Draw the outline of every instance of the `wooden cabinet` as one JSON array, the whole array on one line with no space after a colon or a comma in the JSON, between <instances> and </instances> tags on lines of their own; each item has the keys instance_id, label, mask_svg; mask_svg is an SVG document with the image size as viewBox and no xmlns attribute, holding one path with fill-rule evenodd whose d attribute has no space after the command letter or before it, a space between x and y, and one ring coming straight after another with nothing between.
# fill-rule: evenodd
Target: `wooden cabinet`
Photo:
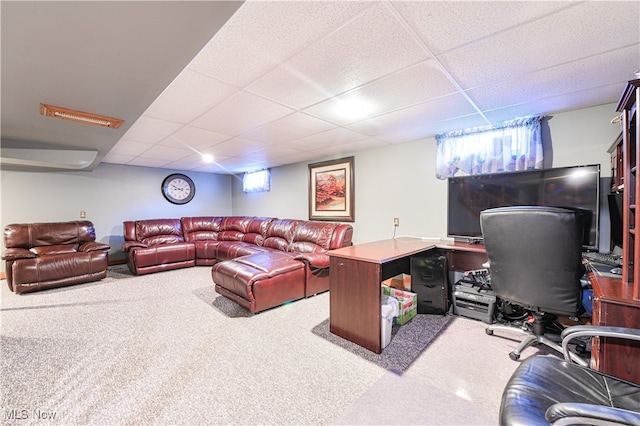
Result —
<instances>
[{"instance_id":1,"label":"wooden cabinet","mask_svg":"<svg viewBox=\"0 0 640 426\"><path fill-rule=\"evenodd\" d=\"M637 213L637 201L640 197L637 179L638 154L639 130L637 107L640 102L640 79L631 81L627 84L616 109L621 114L622 122L622 145L623 203L623 269L622 279L623 283L632 286L633 299L640 299L640 263L636 260L640 254L640 239L635 233L640 227L640 217Z\"/></svg>"},{"instance_id":2,"label":"wooden cabinet","mask_svg":"<svg viewBox=\"0 0 640 426\"><path fill-rule=\"evenodd\" d=\"M592 324L597 325L640 328L640 300L632 298L631 287L623 283L617 278L612 278L594 275L591 279L594 292L594 298L592 318ZM592 346L592 367L599 371L619 377L632 382L640 384L640 342L628 340L609 338L594 338Z\"/></svg>"},{"instance_id":3,"label":"wooden cabinet","mask_svg":"<svg viewBox=\"0 0 640 426\"><path fill-rule=\"evenodd\" d=\"M614 193L622 191L624 187L624 179L623 164L624 166L622 151L623 147L622 136L622 132L609 149L608 152L611 156L611 192Z\"/></svg>"},{"instance_id":4,"label":"wooden cabinet","mask_svg":"<svg viewBox=\"0 0 640 426\"><path fill-rule=\"evenodd\" d=\"M640 328L640 261L640 238L635 234L640 227L640 218L637 212L637 202L640 198L640 188L638 184L638 167L639 120L637 107L640 102L640 79L630 81L626 85L616 109L621 115L622 131L620 136L609 151L612 156L612 170L613 174L612 191L623 191L623 255L622 278L609 278L593 275L591 279L594 292L593 314L592 323L599 325ZM592 353L592 366L600 371L640 384L640 342L608 338L598 338L593 340Z\"/></svg>"}]
</instances>

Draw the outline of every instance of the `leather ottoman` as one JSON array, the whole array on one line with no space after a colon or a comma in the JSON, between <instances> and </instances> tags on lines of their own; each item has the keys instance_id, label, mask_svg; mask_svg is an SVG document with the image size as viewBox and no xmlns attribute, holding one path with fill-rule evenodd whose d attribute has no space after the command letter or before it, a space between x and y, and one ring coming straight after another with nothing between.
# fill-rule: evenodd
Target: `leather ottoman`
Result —
<instances>
[{"instance_id":1,"label":"leather ottoman","mask_svg":"<svg viewBox=\"0 0 640 426\"><path fill-rule=\"evenodd\" d=\"M216 292L234 301L252 313L256 313L292 301L304 298L305 294L305 271L303 263L294 259L290 254L279 252L269 252L249 255L218 263L212 267L212 276Z\"/></svg>"}]
</instances>

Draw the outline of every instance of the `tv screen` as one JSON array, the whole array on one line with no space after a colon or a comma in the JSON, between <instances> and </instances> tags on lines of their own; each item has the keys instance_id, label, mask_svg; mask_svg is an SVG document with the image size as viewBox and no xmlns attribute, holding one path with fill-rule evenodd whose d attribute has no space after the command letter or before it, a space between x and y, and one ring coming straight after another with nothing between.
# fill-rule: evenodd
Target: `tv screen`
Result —
<instances>
[{"instance_id":1,"label":"tv screen","mask_svg":"<svg viewBox=\"0 0 640 426\"><path fill-rule=\"evenodd\" d=\"M585 222L584 249L591 250L598 250L599 191L600 165L588 165L517 172L510 172L448 178L448 217L447 230L448 236L473 240L482 238L480 223L480 212L488 208L522 205L553 206L580 210L584 215Z\"/></svg>"}]
</instances>

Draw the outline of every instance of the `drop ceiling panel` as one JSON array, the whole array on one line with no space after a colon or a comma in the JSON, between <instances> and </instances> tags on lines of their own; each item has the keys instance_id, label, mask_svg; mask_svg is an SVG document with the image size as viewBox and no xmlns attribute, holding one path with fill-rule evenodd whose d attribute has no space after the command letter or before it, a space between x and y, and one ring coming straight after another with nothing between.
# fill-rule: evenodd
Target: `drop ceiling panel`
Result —
<instances>
[{"instance_id":1,"label":"drop ceiling panel","mask_svg":"<svg viewBox=\"0 0 640 426\"><path fill-rule=\"evenodd\" d=\"M400 23L392 16L384 3L376 1L373 6L355 19L309 47L288 61L248 86L248 90L296 107L302 109L312 104L357 87L375 79L425 60L427 56L411 36L404 31Z\"/></svg>"},{"instance_id":2,"label":"drop ceiling panel","mask_svg":"<svg viewBox=\"0 0 640 426\"><path fill-rule=\"evenodd\" d=\"M186 124L195 119L239 89L197 72L186 69L181 73L153 104L145 111L144 115L179 123Z\"/></svg>"},{"instance_id":3,"label":"drop ceiling panel","mask_svg":"<svg viewBox=\"0 0 640 426\"><path fill-rule=\"evenodd\" d=\"M627 9L620 7L613 7L611 2L587 2L484 40L440 56L444 65L464 88L471 88L519 76L625 46L638 44L638 33L633 31L611 31L610 23L614 22L616 28L637 28L638 14L629 13Z\"/></svg>"},{"instance_id":4,"label":"drop ceiling panel","mask_svg":"<svg viewBox=\"0 0 640 426\"><path fill-rule=\"evenodd\" d=\"M567 8L578 2L504 1L467 1L463 2L455 1L432 1L428 2L408 1L393 1L392 4L431 51L435 55L452 50L463 45L494 36L499 33L518 26L557 10Z\"/></svg>"},{"instance_id":5,"label":"drop ceiling panel","mask_svg":"<svg viewBox=\"0 0 640 426\"><path fill-rule=\"evenodd\" d=\"M144 152L144 156L147 158L163 160L169 161L173 161L188 157L193 151L186 149L177 148L164 146L160 145L155 145L148 150Z\"/></svg>"},{"instance_id":6,"label":"drop ceiling panel","mask_svg":"<svg viewBox=\"0 0 640 426\"><path fill-rule=\"evenodd\" d=\"M161 160L148 157L137 157L125 164L130 165L144 167L161 168L165 168L171 162L167 161Z\"/></svg>"},{"instance_id":7,"label":"drop ceiling panel","mask_svg":"<svg viewBox=\"0 0 640 426\"><path fill-rule=\"evenodd\" d=\"M241 138L238 137L221 143L212 148L214 157L222 156L235 157L249 154L255 151L266 148L269 145L259 142Z\"/></svg>"},{"instance_id":8,"label":"drop ceiling panel","mask_svg":"<svg viewBox=\"0 0 640 426\"><path fill-rule=\"evenodd\" d=\"M420 63L366 84L344 94L337 96L306 109L305 112L324 118L340 125L344 125L425 101L455 93L457 89L443 73L433 60L428 60ZM356 114L352 115L347 113L350 108L362 108L364 117L360 117Z\"/></svg>"},{"instance_id":9,"label":"drop ceiling panel","mask_svg":"<svg viewBox=\"0 0 640 426\"><path fill-rule=\"evenodd\" d=\"M543 114L549 111L562 112L577 109L584 108L585 102L593 106L602 105L609 103L609 99L618 99L621 93L619 84L612 84L612 85L595 89L591 89L564 95L554 96L548 98L530 101L526 101L521 104L507 107L486 112L486 115L492 122L510 119L510 117L528 115L535 111L533 114ZM612 118L616 115L614 106L612 108ZM554 109L547 109L549 105ZM579 126L580 122L575 124Z\"/></svg>"},{"instance_id":10,"label":"drop ceiling panel","mask_svg":"<svg viewBox=\"0 0 640 426\"><path fill-rule=\"evenodd\" d=\"M410 107L380 116L374 118L351 124L347 127L356 131L367 135L376 137L386 135L388 141L388 136L400 131L402 127L414 128L423 126L427 122L437 122L455 117L468 115L476 112L463 96L456 94Z\"/></svg>"},{"instance_id":11,"label":"drop ceiling panel","mask_svg":"<svg viewBox=\"0 0 640 426\"><path fill-rule=\"evenodd\" d=\"M163 145L179 147L190 147L188 148L204 151L224 141L231 139L231 136L207 130L189 126L186 126L181 128L170 136L162 141L161 144Z\"/></svg>"},{"instance_id":12,"label":"drop ceiling panel","mask_svg":"<svg viewBox=\"0 0 640 426\"><path fill-rule=\"evenodd\" d=\"M434 121L426 120L420 123L412 123L409 125L398 127L396 129L377 136L377 139L384 141L390 144L395 144L408 142L423 139L440 133L457 130L487 125L487 121L483 117L478 114L469 114L471 115L453 118L449 118L439 121Z\"/></svg>"},{"instance_id":13,"label":"drop ceiling panel","mask_svg":"<svg viewBox=\"0 0 640 426\"><path fill-rule=\"evenodd\" d=\"M123 137L125 139L148 143L158 143L179 129L180 125L177 123L145 116L142 116L128 130Z\"/></svg>"},{"instance_id":14,"label":"drop ceiling panel","mask_svg":"<svg viewBox=\"0 0 640 426\"><path fill-rule=\"evenodd\" d=\"M371 6L369 2L258 2L246 2L238 13L229 23L209 44L203 53L191 63L190 68L215 77L238 87L243 87L261 74L273 68L305 47L334 29L363 10Z\"/></svg>"},{"instance_id":15,"label":"drop ceiling panel","mask_svg":"<svg viewBox=\"0 0 640 426\"><path fill-rule=\"evenodd\" d=\"M618 87L622 87L628 79L628 70L633 68L637 62L633 57L638 50L638 47L628 47L564 64L557 67L549 68L495 84L471 90L467 93L482 110L491 110L502 107L563 95L568 95L618 82ZM586 69L589 74L589 79L580 78Z\"/></svg>"},{"instance_id":16,"label":"drop ceiling panel","mask_svg":"<svg viewBox=\"0 0 640 426\"><path fill-rule=\"evenodd\" d=\"M225 100L191 123L193 126L225 134L234 135L238 135L253 130L262 125L292 113L293 110L271 101L247 92L240 91Z\"/></svg>"},{"instance_id":17,"label":"drop ceiling panel","mask_svg":"<svg viewBox=\"0 0 640 426\"><path fill-rule=\"evenodd\" d=\"M311 134L322 132L334 127L334 125L326 121L315 118L303 113L294 113L269 123L243 135L244 138L260 141L274 145L286 142Z\"/></svg>"},{"instance_id":18,"label":"drop ceiling panel","mask_svg":"<svg viewBox=\"0 0 640 426\"><path fill-rule=\"evenodd\" d=\"M141 155L152 147L154 146L154 144L135 141L134 140L122 139L116 144L109 154L115 154L129 156L137 156Z\"/></svg>"},{"instance_id":19,"label":"drop ceiling panel","mask_svg":"<svg viewBox=\"0 0 640 426\"><path fill-rule=\"evenodd\" d=\"M281 144L281 146L303 150L313 150L320 147L339 145L360 140L366 138L367 136L349 129L337 127L333 129Z\"/></svg>"}]
</instances>

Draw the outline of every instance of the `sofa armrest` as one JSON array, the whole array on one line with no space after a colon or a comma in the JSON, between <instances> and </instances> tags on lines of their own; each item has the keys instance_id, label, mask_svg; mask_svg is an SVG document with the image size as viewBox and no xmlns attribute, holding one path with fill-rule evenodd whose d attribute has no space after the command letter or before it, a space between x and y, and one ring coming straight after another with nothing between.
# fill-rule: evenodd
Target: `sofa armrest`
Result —
<instances>
[{"instance_id":1,"label":"sofa armrest","mask_svg":"<svg viewBox=\"0 0 640 426\"><path fill-rule=\"evenodd\" d=\"M125 241L122 246L122 251L127 253L130 249L139 247L146 248L148 247L148 245L141 242L135 241Z\"/></svg>"},{"instance_id":2,"label":"sofa armrest","mask_svg":"<svg viewBox=\"0 0 640 426\"><path fill-rule=\"evenodd\" d=\"M2 260L6 260L9 261L19 259L30 258L34 258L38 256L34 253L24 248L9 248L2 252Z\"/></svg>"},{"instance_id":3,"label":"sofa armrest","mask_svg":"<svg viewBox=\"0 0 640 426\"><path fill-rule=\"evenodd\" d=\"M555 425L588 424L607 425L640 424L640 413L636 413L628 410L618 408L586 403L557 403L548 408L545 414L546 420Z\"/></svg>"},{"instance_id":4,"label":"sofa armrest","mask_svg":"<svg viewBox=\"0 0 640 426\"><path fill-rule=\"evenodd\" d=\"M98 242L89 242L84 244L82 244L77 251L82 252L104 251L108 251L110 248L110 246L106 244Z\"/></svg>"},{"instance_id":5,"label":"sofa armrest","mask_svg":"<svg viewBox=\"0 0 640 426\"><path fill-rule=\"evenodd\" d=\"M325 253L299 253L294 256L294 259L302 261L316 268L328 268L330 264L330 260L329 256Z\"/></svg>"}]
</instances>

